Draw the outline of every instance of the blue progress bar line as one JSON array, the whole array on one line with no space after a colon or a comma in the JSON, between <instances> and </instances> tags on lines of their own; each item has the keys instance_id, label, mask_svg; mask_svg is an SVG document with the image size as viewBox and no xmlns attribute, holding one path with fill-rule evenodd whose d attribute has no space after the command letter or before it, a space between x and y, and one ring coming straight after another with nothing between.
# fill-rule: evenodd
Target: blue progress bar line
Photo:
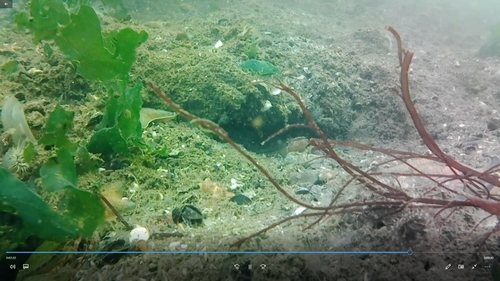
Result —
<instances>
[{"instance_id":1,"label":"blue progress bar line","mask_svg":"<svg viewBox=\"0 0 500 281\"><path fill-rule=\"evenodd\" d=\"M53 255L58 254L73 254L77 255L90 254L161 254L165 255L180 254L186 254L197 255L208 254L212 255L219 254L227 255L231 254L244 255L269 254L284 254L307 255L345 255L354 254L358 255L367 254L379 254L383 255L390 254L397 254L412 255L414 251L410 250L405 251L257 251L259 252L251 251L179 251L175 252L163 251L149 251L144 252L138 251L128 251L124 252L118 251L7 251L6 255L25 254L49 254Z\"/></svg>"}]
</instances>

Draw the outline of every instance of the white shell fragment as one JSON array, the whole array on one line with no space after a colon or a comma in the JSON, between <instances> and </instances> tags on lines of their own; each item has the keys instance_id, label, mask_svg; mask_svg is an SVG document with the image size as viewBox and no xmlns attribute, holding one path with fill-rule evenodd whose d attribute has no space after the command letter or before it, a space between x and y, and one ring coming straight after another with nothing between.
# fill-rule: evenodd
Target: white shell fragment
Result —
<instances>
[{"instance_id":1,"label":"white shell fragment","mask_svg":"<svg viewBox=\"0 0 500 281\"><path fill-rule=\"evenodd\" d=\"M129 242L132 243L140 241L147 241L149 238L149 232L147 228L139 226L138 226L132 230L129 235Z\"/></svg>"},{"instance_id":2,"label":"white shell fragment","mask_svg":"<svg viewBox=\"0 0 500 281\"><path fill-rule=\"evenodd\" d=\"M32 68L27 71L27 72L29 75L33 75L43 73L43 71L39 69L36 68Z\"/></svg>"},{"instance_id":3,"label":"white shell fragment","mask_svg":"<svg viewBox=\"0 0 500 281\"><path fill-rule=\"evenodd\" d=\"M240 183L236 180L237 179L231 178L231 187L230 185L229 189L234 190L244 185Z\"/></svg>"},{"instance_id":4,"label":"white shell fragment","mask_svg":"<svg viewBox=\"0 0 500 281\"><path fill-rule=\"evenodd\" d=\"M265 100L264 103L263 107L262 107L261 111L264 112L270 109L272 106L271 102L269 100Z\"/></svg>"},{"instance_id":5,"label":"white shell fragment","mask_svg":"<svg viewBox=\"0 0 500 281\"><path fill-rule=\"evenodd\" d=\"M279 95L281 93L281 89L277 88L271 86L266 83L262 82L261 82L257 84L265 88L266 91L271 95L276 96L274 95ZM254 80L253 83L255 83L258 81Z\"/></svg>"},{"instance_id":6,"label":"white shell fragment","mask_svg":"<svg viewBox=\"0 0 500 281\"><path fill-rule=\"evenodd\" d=\"M306 209L305 207L301 206L299 207L295 210L293 214L294 216L302 214Z\"/></svg>"},{"instance_id":7,"label":"white shell fragment","mask_svg":"<svg viewBox=\"0 0 500 281\"><path fill-rule=\"evenodd\" d=\"M222 45L223 47L223 42L220 40L219 40L215 43L214 48L216 48L216 49L221 47Z\"/></svg>"},{"instance_id":8,"label":"white shell fragment","mask_svg":"<svg viewBox=\"0 0 500 281\"><path fill-rule=\"evenodd\" d=\"M279 95L281 93L281 89L277 88L272 88L270 92L269 93L274 96L277 95Z\"/></svg>"}]
</instances>

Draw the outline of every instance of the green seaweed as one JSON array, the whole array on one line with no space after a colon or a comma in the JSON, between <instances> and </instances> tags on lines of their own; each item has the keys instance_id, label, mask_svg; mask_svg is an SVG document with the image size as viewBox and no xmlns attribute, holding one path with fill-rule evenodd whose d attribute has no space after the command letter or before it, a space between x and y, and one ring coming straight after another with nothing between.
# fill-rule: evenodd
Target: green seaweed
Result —
<instances>
[{"instance_id":1,"label":"green seaweed","mask_svg":"<svg viewBox=\"0 0 500 281\"><path fill-rule=\"evenodd\" d=\"M23 157L26 163L32 163L33 159L34 160L36 153L36 151L33 143L32 142L28 142L28 143L24 149L23 153Z\"/></svg>"},{"instance_id":2,"label":"green seaweed","mask_svg":"<svg viewBox=\"0 0 500 281\"><path fill-rule=\"evenodd\" d=\"M122 136L118 127L119 126L115 126L110 128L104 128L97 131L91 138L88 145L88 151L92 153L103 154L117 153L121 154L125 154L130 152L126 141Z\"/></svg>"},{"instance_id":3,"label":"green seaweed","mask_svg":"<svg viewBox=\"0 0 500 281\"><path fill-rule=\"evenodd\" d=\"M42 184L45 189L50 192L54 192L69 187L76 188L77 184L77 176L73 156L67 149L62 148L57 151L57 156L51 158L41 167L40 171L40 175L42 178Z\"/></svg>"},{"instance_id":4,"label":"green seaweed","mask_svg":"<svg viewBox=\"0 0 500 281\"><path fill-rule=\"evenodd\" d=\"M282 76L281 72L276 66L271 63L266 61L262 61L254 59L250 59L250 60L244 62L239 65L243 70L245 70L264 76L270 76L275 75L281 78Z\"/></svg>"},{"instance_id":5,"label":"green seaweed","mask_svg":"<svg viewBox=\"0 0 500 281\"><path fill-rule=\"evenodd\" d=\"M30 14L23 12L16 14L15 19L16 24L21 28L28 28L33 35L33 41L37 44L43 40L50 40L54 39L61 26L67 25L70 21L70 15L63 2L59 0L31 0L30 5Z\"/></svg>"},{"instance_id":6,"label":"green seaweed","mask_svg":"<svg viewBox=\"0 0 500 281\"><path fill-rule=\"evenodd\" d=\"M75 112L67 111L58 104L55 108L53 112L51 112L48 118L44 129L44 133L42 137L39 141L39 143L48 146L53 145L59 148L65 148L72 152L76 152L76 145L70 141L68 135L68 131L72 129L73 125L74 113Z\"/></svg>"},{"instance_id":7,"label":"green seaweed","mask_svg":"<svg viewBox=\"0 0 500 281\"><path fill-rule=\"evenodd\" d=\"M78 224L80 228L79 231L81 236L88 237L92 236L97 227L103 223L104 223L105 213L105 208L100 199L96 194L76 188L68 189L60 205L65 212L65 215Z\"/></svg>"},{"instance_id":8,"label":"green seaweed","mask_svg":"<svg viewBox=\"0 0 500 281\"><path fill-rule=\"evenodd\" d=\"M116 79L128 80L128 73L135 60L135 52L138 46L147 40L148 36L146 31L136 32L130 28L126 28L119 31L112 31L106 34L102 32L99 18L93 8L87 5L71 6L71 10L78 10L77 14L70 14L62 0L32 0L30 4L30 16L25 12L18 13L15 18L15 22L19 27L28 29L33 35L36 44L44 40L54 40L56 44L64 55L76 65L79 74L88 79L106 82Z\"/></svg>"},{"instance_id":9,"label":"green seaweed","mask_svg":"<svg viewBox=\"0 0 500 281\"><path fill-rule=\"evenodd\" d=\"M245 53L249 59L257 59L258 57L259 50L258 45L258 41L255 40L254 42L250 43Z\"/></svg>"},{"instance_id":10,"label":"green seaweed","mask_svg":"<svg viewBox=\"0 0 500 281\"><path fill-rule=\"evenodd\" d=\"M83 229L79 227L80 220L74 220L69 216L63 215L57 212L49 205L36 193L24 183L16 178L12 174L2 167L0 167L0 203L0 210L13 213L22 219L22 228L21 233L16 234L19 238L35 234L38 238L46 239L51 241L64 242L72 238L76 238L84 234L89 234L89 228ZM100 219L91 224L85 223L87 227L91 225L95 226L100 223ZM84 218L94 220L86 215ZM98 204L92 204L94 207ZM102 208L103 214L105 210Z\"/></svg>"},{"instance_id":11,"label":"green seaweed","mask_svg":"<svg viewBox=\"0 0 500 281\"><path fill-rule=\"evenodd\" d=\"M129 151L128 145L136 145L141 143L140 109L142 104L140 93L142 87L139 83L133 88L126 88L129 78L129 72L135 60L137 47L147 39L148 35L145 31L137 32L130 28L126 28L119 31L115 30L105 34L102 33L100 20L93 8L87 5L80 5L79 1L67 1L68 9L77 14L70 14L62 0L33 0L30 4L31 20L26 13L17 14L16 23L21 27L26 27L33 33L36 42L43 40L53 40L64 55L76 65L78 73L86 79L103 82L110 90L119 91L119 99L110 93L107 103L105 115L99 131L92 136L88 146L89 151L100 153L108 152L123 153ZM70 142L66 135L67 131L71 126L73 116L68 116L59 106L52 114L40 143L60 147L64 147L74 153L77 147ZM119 0L104 1L116 7L123 6Z\"/></svg>"},{"instance_id":12,"label":"green seaweed","mask_svg":"<svg viewBox=\"0 0 500 281\"><path fill-rule=\"evenodd\" d=\"M54 52L53 49L50 44L46 43L44 45L44 53L47 57L48 58L50 59L52 56Z\"/></svg>"},{"instance_id":13,"label":"green seaweed","mask_svg":"<svg viewBox=\"0 0 500 281\"><path fill-rule=\"evenodd\" d=\"M19 67L19 62L16 60L12 60L2 65L2 66L0 69L6 73L7 74L12 74L16 72L18 72L17 71Z\"/></svg>"},{"instance_id":14,"label":"green seaweed","mask_svg":"<svg viewBox=\"0 0 500 281\"><path fill-rule=\"evenodd\" d=\"M57 156L49 159L40 169L40 175L42 179L42 185L44 189L50 192L54 192L58 191L63 192L63 196L57 207L64 212L65 217L79 226L79 234L83 236L91 236L96 228L104 221L104 207L98 196L92 193L82 190L77 187L77 176L73 154L65 148L62 148L57 151Z\"/></svg>"},{"instance_id":15,"label":"green seaweed","mask_svg":"<svg viewBox=\"0 0 500 281\"><path fill-rule=\"evenodd\" d=\"M86 161L85 154L90 158L87 151L82 152L80 148L69 139L68 132L72 129L73 125L74 113L66 110L58 104L48 117L44 130L44 134L38 143L48 146L55 146L57 149L56 156L51 158L41 167L40 172L43 188L49 192L62 192L61 200L58 205L58 209L62 211L69 222L74 223L78 228L78 236L91 236L93 232L104 219L104 207L99 198L95 194L79 189L77 184L78 177L74 158L76 153L79 156L81 163ZM25 158L33 158L33 153L25 150Z\"/></svg>"},{"instance_id":16,"label":"green seaweed","mask_svg":"<svg viewBox=\"0 0 500 281\"><path fill-rule=\"evenodd\" d=\"M106 110L103 119L99 125L98 130L91 138L88 145L88 150L93 153L109 154L110 153L124 154L129 152L129 146L140 146L143 144L142 135L142 127L140 121L140 113L142 105L141 92L142 86L142 82L137 82L133 88L127 88L121 95L117 96L111 94L106 105Z\"/></svg>"},{"instance_id":17,"label":"green seaweed","mask_svg":"<svg viewBox=\"0 0 500 281\"><path fill-rule=\"evenodd\" d=\"M135 50L139 45L147 40L148 35L145 31L137 32L128 27L117 32L112 32L103 36L101 30L100 21L93 8L85 5L80 8L78 14L71 16L71 22L60 30L59 34L55 38L55 42L67 58L75 62L78 66L78 73L89 80L97 80L105 82L116 78L126 80L128 80L128 73L135 60Z\"/></svg>"},{"instance_id":18,"label":"green seaweed","mask_svg":"<svg viewBox=\"0 0 500 281\"><path fill-rule=\"evenodd\" d=\"M79 142L78 147L75 154L76 160L76 167L78 174L84 174L84 173L97 170L99 168L99 164L97 160L91 157L90 153L88 152L87 145L88 145L86 141L83 141Z\"/></svg>"}]
</instances>

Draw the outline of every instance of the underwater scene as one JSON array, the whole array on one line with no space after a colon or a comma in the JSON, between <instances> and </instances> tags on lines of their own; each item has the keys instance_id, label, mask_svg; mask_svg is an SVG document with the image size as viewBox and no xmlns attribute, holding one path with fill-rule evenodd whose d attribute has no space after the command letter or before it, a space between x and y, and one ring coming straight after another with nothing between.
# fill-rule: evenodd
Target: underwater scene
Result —
<instances>
[{"instance_id":1,"label":"underwater scene","mask_svg":"<svg viewBox=\"0 0 500 281\"><path fill-rule=\"evenodd\" d=\"M500 280L500 25L498 1L296 0L65 0L0 1L0 232L0 280Z\"/></svg>"}]
</instances>

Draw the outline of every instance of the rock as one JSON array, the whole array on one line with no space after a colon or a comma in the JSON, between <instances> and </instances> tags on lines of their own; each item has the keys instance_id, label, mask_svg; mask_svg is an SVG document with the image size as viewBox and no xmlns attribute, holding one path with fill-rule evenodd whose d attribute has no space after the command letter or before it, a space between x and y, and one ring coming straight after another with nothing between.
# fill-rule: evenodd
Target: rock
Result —
<instances>
[{"instance_id":1,"label":"rock","mask_svg":"<svg viewBox=\"0 0 500 281\"><path fill-rule=\"evenodd\" d=\"M302 195L307 194L311 193L310 192L309 188L305 187L299 187L295 189L295 194Z\"/></svg>"},{"instance_id":2,"label":"rock","mask_svg":"<svg viewBox=\"0 0 500 281\"><path fill-rule=\"evenodd\" d=\"M318 180L318 178L319 172L315 170L306 170L301 173L300 172L299 178L297 184L299 186L306 187L308 188L315 184Z\"/></svg>"},{"instance_id":3,"label":"rock","mask_svg":"<svg viewBox=\"0 0 500 281\"><path fill-rule=\"evenodd\" d=\"M298 137L293 139L289 142L289 143L287 147L288 152L303 152L307 148L309 144L309 140L307 138L303 137Z\"/></svg>"},{"instance_id":4,"label":"rock","mask_svg":"<svg viewBox=\"0 0 500 281\"><path fill-rule=\"evenodd\" d=\"M236 203L238 205L246 205L252 203L252 200L246 196L242 194L238 194L236 195L230 199L230 201Z\"/></svg>"},{"instance_id":5,"label":"rock","mask_svg":"<svg viewBox=\"0 0 500 281\"><path fill-rule=\"evenodd\" d=\"M173 242L171 242L169 246L169 248L173 251L177 249L181 244L181 242L177 241Z\"/></svg>"},{"instance_id":6,"label":"rock","mask_svg":"<svg viewBox=\"0 0 500 281\"><path fill-rule=\"evenodd\" d=\"M487 123L487 129L491 131L498 129L500 126L500 119L498 118L491 118Z\"/></svg>"}]
</instances>

